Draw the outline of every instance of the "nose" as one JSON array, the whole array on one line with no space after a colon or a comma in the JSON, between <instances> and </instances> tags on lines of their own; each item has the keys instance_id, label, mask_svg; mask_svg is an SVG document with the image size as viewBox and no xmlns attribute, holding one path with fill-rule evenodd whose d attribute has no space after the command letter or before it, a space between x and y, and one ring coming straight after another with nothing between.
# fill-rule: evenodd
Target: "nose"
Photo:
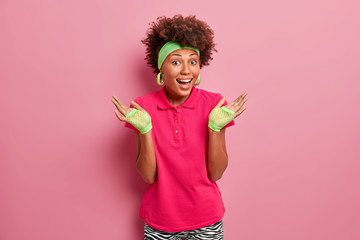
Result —
<instances>
[{"instance_id":1,"label":"nose","mask_svg":"<svg viewBox=\"0 0 360 240\"><path fill-rule=\"evenodd\" d=\"M189 75L190 74L189 67L187 64L184 64L181 70L181 74L184 75Z\"/></svg>"}]
</instances>

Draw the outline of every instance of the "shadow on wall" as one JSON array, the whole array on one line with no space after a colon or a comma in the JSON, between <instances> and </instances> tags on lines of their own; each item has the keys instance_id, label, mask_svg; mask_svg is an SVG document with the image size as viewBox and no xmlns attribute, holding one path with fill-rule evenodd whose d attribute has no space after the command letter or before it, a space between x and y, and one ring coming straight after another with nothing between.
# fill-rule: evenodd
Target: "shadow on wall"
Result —
<instances>
[{"instance_id":1,"label":"shadow on wall","mask_svg":"<svg viewBox=\"0 0 360 240\"><path fill-rule=\"evenodd\" d=\"M138 54L134 54L135 57L132 66L132 72L137 73L135 74L134 75L134 79L133 84L134 82L135 88L133 89L138 89L138 91L134 93L134 99L139 96L157 91L161 89L161 87L157 85L156 80L156 75L157 74L153 73L153 69L149 66L147 64L146 60L144 60L145 56L145 52L139 52Z\"/></svg>"},{"instance_id":2,"label":"shadow on wall","mask_svg":"<svg viewBox=\"0 0 360 240\"><path fill-rule=\"evenodd\" d=\"M136 144L135 133L130 129L125 128L123 123L119 123L122 129L121 134L116 135L116 139L113 140L114 144L111 150L113 156L118 156L113 159L113 164L115 173L119 180L121 188L119 191L120 198L127 198L124 202L128 201L129 199L133 199L132 204L134 207L134 211L126 227L135 230L131 232L134 234L133 239L143 239L144 237L143 233L144 221L139 216L139 211L142 199L149 185L143 181L136 169ZM146 65L146 61L143 60L145 53L135 55L136 59L134 59L133 64L130 66L131 70L134 74L134 78L131 82L135 85L132 89L137 89L137 91L131 94L135 100L138 96L160 90L160 88L156 83L156 75L153 73L151 68Z\"/></svg>"},{"instance_id":3,"label":"shadow on wall","mask_svg":"<svg viewBox=\"0 0 360 240\"><path fill-rule=\"evenodd\" d=\"M116 156L111 164L118 180L118 187L117 194L120 199L120 203L125 204L119 208L126 210L119 213L122 221L122 228L127 229L132 229L131 234L133 234L133 239L143 239L143 231L144 221L139 216L139 210L143 196L148 188L148 184L143 181L136 169L136 144L135 135L131 129L122 129L121 134L118 134L114 140L114 144L111 151L113 156ZM124 123L120 123L120 128L125 128ZM128 213L125 216L124 212Z\"/></svg>"}]
</instances>

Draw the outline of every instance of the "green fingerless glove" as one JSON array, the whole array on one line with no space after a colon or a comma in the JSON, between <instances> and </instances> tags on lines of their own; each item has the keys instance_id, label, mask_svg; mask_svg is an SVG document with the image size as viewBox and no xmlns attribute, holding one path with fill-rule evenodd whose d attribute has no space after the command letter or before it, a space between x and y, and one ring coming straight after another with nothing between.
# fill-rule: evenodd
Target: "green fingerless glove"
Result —
<instances>
[{"instance_id":1,"label":"green fingerless glove","mask_svg":"<svg viewBox=\"0 0 360 240\"><path fill-rule=\"evenodd\" d=\"M208 127L217 132L221 131L220 130L234 119L234 114L235 112L223 106L223 107L214 109L210 112L209 119Z\"/></svg>"},{"instance_id":2,"label":"green fingerless glove","mask_svg":"<svg viewBox=\"0 0 360 240\"><path fill-rule=\"evenodd\" d=\"M150 115L145 111L141 110L138 110L134 108L133 107L132 111L125 115L126 119L127 117L127 122L128 122L141 132L143 134L147 133L148 132L152 129L152 124Z\"/></svg>"}]
</instances>

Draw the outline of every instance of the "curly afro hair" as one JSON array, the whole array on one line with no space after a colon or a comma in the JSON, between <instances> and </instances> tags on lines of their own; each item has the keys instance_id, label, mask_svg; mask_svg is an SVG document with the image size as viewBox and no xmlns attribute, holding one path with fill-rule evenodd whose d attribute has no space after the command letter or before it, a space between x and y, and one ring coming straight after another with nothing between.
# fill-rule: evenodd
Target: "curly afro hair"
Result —
<instances>
[{"instance_id":1,"label":"curly afro hair","mask_svg":"<svg viewBox=\"0 0 360 240\"><path fill-rule=\"evenodd\" d=\"M159 51L164 44L169 41L173 41L178 43L182 46L190 46L199 49L200 53L200 68L208 64L212 59L212 52L217 52L213 41L214 35L213 31L206 22L199 20L194 16L183 17L183 16L179 14L171 18L163 16L157 18L156 22L150 23L151 27L147 30L146 37L141 42L146 45L146 55L145 60L147 60L147 64L153 68L155 73L159 72L157 65Z\"/></svg>"}]
</instances>

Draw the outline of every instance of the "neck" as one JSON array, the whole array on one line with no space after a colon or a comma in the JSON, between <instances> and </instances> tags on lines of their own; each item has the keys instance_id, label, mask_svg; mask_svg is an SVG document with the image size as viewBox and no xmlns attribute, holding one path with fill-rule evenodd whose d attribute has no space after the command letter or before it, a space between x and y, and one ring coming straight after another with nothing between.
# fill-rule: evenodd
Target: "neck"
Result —
<instances>
[{"instance_id":1,"label":"neck","mask_svg":"<svg viewBox=\"0 0 360 240\"><path fill-rule=\"evenodd\" d=\"M189 95L187 96L173 96L166 88L165 86L165 93L166 97L169 102L169 103L175 107L180 105L184 103L190 96L193 89L191 91Z\"/></svg>"}]
</instances>

